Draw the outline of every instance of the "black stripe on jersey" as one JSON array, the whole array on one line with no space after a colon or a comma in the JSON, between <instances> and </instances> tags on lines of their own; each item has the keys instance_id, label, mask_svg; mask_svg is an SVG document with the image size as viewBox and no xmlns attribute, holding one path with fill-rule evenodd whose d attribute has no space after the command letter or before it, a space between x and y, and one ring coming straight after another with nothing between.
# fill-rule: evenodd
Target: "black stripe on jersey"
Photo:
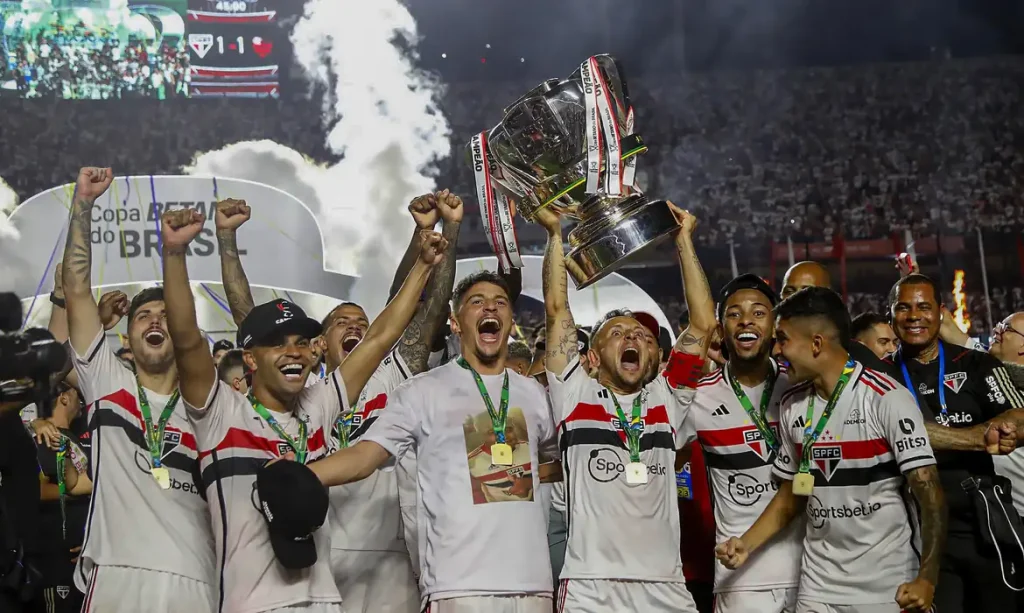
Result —
<instances>
[{"instance_id":1,"label":"black stripe on jersey","mask_svg":"<svg viewBox=\"0 0 1024 613\"><path fill-rule=\"evenodd\" d=\"M866 369L862 373L865 379L876 385L885 392L891 391L895 388L891 384Z\"/></svg>"},{"instance_id":2,"label":"black stripe on jersey","mask_svg":"<svg viewBox=\"0 0 1024 613\"><path fill-rule=\"evenodd\" d=\"M724 453L722 454L711 452L704 448L705 463L707 467L712 468L726 470L750 470L767 466L771 466L774 461L774 453L767 462L758 454L752 450L738 453Z\"/></svg>"},{"instance_id":3,"label":"black stripe on jersey","mask_svg":"<svg viewBox=\"0 0 1024 613\"><path fill-rule=\"evenodd\" d=\"M621 449L627 449L616 431L599 428L575 428L564 432L562 437L566 448L578 445L602 445L614 447ZM644 451L656 448L675 451L675 443L671 432L654 432L642 434L640 441L640 450Z\"/></svg>"},{"instance_id":4,"label":"black stripe on jersey","mask_svg":"<svg viewBox=\"0 0 1024 613\"><path fill-rule=\"evenodd\" d=\"M87 358L86 361L87 363L91 363L101 349L107 346L107 344L104 337L94 349Z\"/></svg>"},{"instance_id":5,"label":"black stripe on jersey","mask_svg":"<svg viewBox=\"0 0 1024 613\"><path fill-rule=\"evenodd\" d=\"M340 376L339 371L336 370L331 377L334 388L338 398L340 410L344 411L346 406L348 406L347 398L344 398L341 392L340 387L337 380ZM335 419L338 417L336 415Z\"/></svg>"},{"instance_id":6,"label":"black stripe on jersey","mask_svg":"<svg viewBox=\"0 0 1024 613\"><path fill-rule=\"evenodd\" d=\"M565 376L561 378L561 381L567 381L576 371L580 367L580 363L577 357L574 366L565 374Z\"/></svg>"},{"instance_id":7,"label":"black stripe on jersey","mask_svg":"<svg viewBox=\"0 0 1024 613\"><path fill-rule=\"evenodd\" d=\"M399 358L400 353L397 349L394 354L396 354L393 359L394 363L396 366L403 379L408 379L411 375L402 368L401 361Z\"/></svg>"},{"instance_id":8,"label":"black stripe on jersey","mask_svg":"<svg viewBox=\"0 0 1024 613\"><path fill-rule=\"evenodd\" d=\"M841 487L864 486L891 478L903 477L894 459L868 467L846 468L837 468L829 480L820 471L813 471L816 487Z\"/></svg>"},{"instance_id":9,"label":"black stripe on jersey","mask_svg":"<svg viewBox=\"0 0 1024 613\"><path fill-rule=\"evenodd\" d=\"M93 409L93 418L90 422L89 430L95 430L92 437L92 453L90 457L90 470L92 475L93 487L89 503L89 507L84 536L80 551L86 551L91 533L91 527L96 507L96 502L99 496L100 483L101 439L101 433L94 425L96 415L100 408L101 400L96 400ZM84 571L84 564L78 564L77 569L83 584L87 586L87 594L90 587L89 581Z\"/></svg>"},{"instance_id":10,"label":"black stripe on jersey","mask_svg":"<svg viewBox=\"0 0 1024 613\"><path fill-rule=\"evenodd\" d=\"M96 425L101 427L116 428L123 430L130 442L142 449L148 458L150 453L146 445L144 436L139 427L111 409L105 409L101 412L97 407L95 414ZM161 463L166 466L192 474L194 478L198 475L197 461L185 454L177 451L172 451L161 458ZM197 487L201 484L196 482Z\"/></svg>"},{"instance_id":11,"label":"black stripe on jersey","mask_svg":"<svg viewBox=\"0 0 1024 613\"><path fill-rule=\"evenodd\" d=\"M790 470L784 467L779 466L777 463L773 465L773 469L785 475L791 476L795 476L796 472Z\"/></svg>"},{"instance_id":12,"label":"black stripe on jersey","mask_svg":"<svg viewBox=\"0 0 1024 613\"><path fill-rule=\"evenodd\" d=\"M255 476L260 469L268 462L267 458L243 457L219 458L214 456L209 466L202 471L202 481L207 487L222 479L239 476Z\"/></svg>"},{"instance_id":13,"label":"black stripe on jersey","mask_svg":"<svg viewBox=\"0 0 1024 613\"><path fill-rule=\"evenodd\" d=\"M902 474L903 471L903 466L907 464L923 460L929 461L929 464L934 463L934 459L930 456L924 455L916 456L906 458L899 462L899 467Z\"/></svg>"},{"instance_id":14,"label":"black stripe on jersey","mask_svg":"<svg viewBox=\"0 0 1024 613\"><path fill-rule=\"evenodd\" d=\"M226 588L225 576L226 564L226 556L228 537L227 528L228 522L226 506L224 496L224 492L221 481L216 475L220 461L216 449L211 451L211 463L209 469L212 469L211 477L216 486L219 511L222 527L222 548L219 572L219 590L218 613L223 613Z\"/></svg>"},{"instance_id":15,"label":"black stripe on jersey","mask_svg":"<svg viewBox=\"0 0 1024 613\"><path fill-rule=\"evenodd\" d=\"M565 524L566 534L566 543L570 537L572 510L571 480L572 474L570 470L570 464L568 454L568 441L565 435L565 420L556 425L556 433L561 432L558 438L563 474L564 487L563 487L565 510L563 514L563 520Z\"/></svg>"},{"instance_id":16,"label":"black stripe on jersey","mask_svg":"<svg viewBox=\"0 0 1024 613\"><path fill-rule=\"evenodd\" d=\"M796 393L807 390L812 384L812 382L805 382L792 387L785 391L780 397L780 404L784 403L788 399L792 397Z\"/></svg>"}]
</instances>

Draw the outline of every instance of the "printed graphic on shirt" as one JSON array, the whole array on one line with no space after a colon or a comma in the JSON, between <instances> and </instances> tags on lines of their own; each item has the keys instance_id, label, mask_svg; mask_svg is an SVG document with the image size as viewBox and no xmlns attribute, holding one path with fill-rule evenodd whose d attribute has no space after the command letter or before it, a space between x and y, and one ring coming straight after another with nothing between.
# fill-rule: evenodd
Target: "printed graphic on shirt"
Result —
<instances>
[{"instance_id":1,"label":"printed graphic on shirt","mask_svg":"<svg viewBox=\"0 0 1024 613\"><path fill-rule=\"evenodd\" d=\"M474 504L516 501L534 501L532 466L527 423L521 408L509 408L505 431L506 443L513 449L513 464L509 466L497 466L492 463L490 448L497 440L490 416L486 411L467 417L463 425Z\"/></svg>"}]
</instances>

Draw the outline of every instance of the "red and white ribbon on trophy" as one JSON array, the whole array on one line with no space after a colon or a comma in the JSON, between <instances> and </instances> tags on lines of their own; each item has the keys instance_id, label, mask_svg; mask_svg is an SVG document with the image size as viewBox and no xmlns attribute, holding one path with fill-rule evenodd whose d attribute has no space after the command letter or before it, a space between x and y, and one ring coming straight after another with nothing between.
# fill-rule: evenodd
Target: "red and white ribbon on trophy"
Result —
<instances>
[{"instance_id":1,"label":"red and white ribbon on trophy","mask_svg":"<svg viewBox=\"0 0 1024 613\"><path fill-rule=\"evenodd\" d=\"M502 169L491 161L487 143L487 132L482 132L472 138L471 143L477 199L486 236L502 270L507 273L513 268L522 268L523 265L512 216L511 200L500 190L495 188L494 183L495 178L504 178Z\"/></svg>"},{"instance_id":2,"label":"red and white ribbon on trophy","mask_svg":"<svg viewBox=\"0 0 1024 613\"><path fill-rule=\"evenodd\" d=\"M580 65L580 69L584 92L587 148L587 172L586 193L598 193L601 177L602 156L606 158L606 171L604 179L604 190L606 194L616 196L621 195L624 181L620 145L621 137L619 127L612 105L617 103L611 98L611 92L600 71L597 57L591 57Z\"/></svg>"}]
</instances>

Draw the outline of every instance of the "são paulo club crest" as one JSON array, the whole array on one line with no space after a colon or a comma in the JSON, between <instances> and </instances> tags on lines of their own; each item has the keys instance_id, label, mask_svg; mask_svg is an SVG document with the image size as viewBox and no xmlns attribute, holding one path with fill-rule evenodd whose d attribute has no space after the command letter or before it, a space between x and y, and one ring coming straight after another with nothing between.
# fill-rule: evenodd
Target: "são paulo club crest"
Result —
<instances>
[{"instance_id":1,"label":"s\u00e3o paulo club crest","mask_svg":"<svg viewBox=\"0 0 1024 613\"><path fill-rule=\"evenodd\" d=\"M743 432L745 444L757 454L763 461L768 462L770 458L774 453L765 441L762 433L754 426L752 426ZM779 431L776 424L772 424L770 427L777 441L779 437Z\"/></svg>"},{"instance_id":2,"label":"s\u00e3o paulo club crest","mask_svg":"<svg viewBox=\"0 0 1024 613\"><path fill-rule=\"evenodd\" d=\"M837 444L825 444L816 444L812 449L812 460L819 470L824 476L826 480L830 481L842 459L842 447Z\"/></svg>"}]
</instances>

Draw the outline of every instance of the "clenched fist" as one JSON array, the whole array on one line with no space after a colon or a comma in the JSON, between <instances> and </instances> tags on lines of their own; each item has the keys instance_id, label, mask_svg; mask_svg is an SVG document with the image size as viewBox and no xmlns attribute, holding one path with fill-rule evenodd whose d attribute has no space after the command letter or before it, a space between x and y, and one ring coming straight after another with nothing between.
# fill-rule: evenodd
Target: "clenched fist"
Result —
<instances>
[{"instance_id":1,"label":"clenched fist","mask_svg":"<svg viewBox=\"0 0 1024 613\"><path fill-rule=\"evenodd\" d=\"M432 230L439 220L439 212L437 206L437 198L435 194L427 194L415 197L410 203L408 208L419 230Z\"/></svg>"},{"instance_id":2,"label":"clenched fist","mask_svg":"<svg viewBox=\"0 0 1024 613\"><path fill-rule=\"evenodd\" d=\"M105 330L109 331L116 326L119 321L128 313L130 303L126 294L121 291L115 290L106 293L101 297L98 304L99 316Z\"/></svg>"},{"instance_id":3,"label":"clenched fist","mask_svg":"<svg viewBox=\"0 0 1024 613\"><path fill-rule=\"evenodd\" d=\"M234 199L228 199L217 202L216 206L215 221L215 226L217 230L227 230L231 231L235 230L251 218L251 209L244 200Z\"/></svg>"},{"instance_id":4,"label":"clenched fist","mask_svg":"<svg viewBox=\"0 0 1024 613\"><path fill-rule=\"evenodd\" d=\"M733 570L743 565L746 561L750 553L745 543L740 539L736 537L731 537L730 539L716 546L715 551L716 558L728 569Z\"/></svg>"},{"instance_id":5,"label":"clenched fist","mask_svg":"<svg viewBox=\"0 0 1024 613\"><path fill-rule=\"evenodd\" d=\"M203 214L193 209L180 209L167 212L162 216L162 237L165 248L185 248L201 231L206 219Z\"/></svg>"},{"instance_id":6,"label":"clenched fist","mask_svg":"<svg viewBox=\"0 0 1024 613\"><path fill-rule=\"evenodd\" d=\"M80 171L76 183L76 196L89 202L93 202L107 190L112 182L113 178L113 173L111 168L84 167Z\"/></svg>"},{"instance_id":7,"label":"clenched fist","mask_svg":"<svg viewBox=\"0 0 1024 613\"><path fill-rule=\"evenodd\" d=\"M420 260L429 266L433 266L439 263L444 257L448 242L440 233L428 230L423 230L420 234L420 241L421 247L420 256Z\"/></svg>"},{"instance_id":8,"label":"clenched fist","mask_svg":"<svg viewBox=\"0 0 1024 613\"><path fill-rule=\"evenodd\" d=\"M458 196L446 189L439 192L435 195L436 206L441 218L447 223L457 223L461 222L463 215L463 200Z\"/></svg>"}]
</instances>

